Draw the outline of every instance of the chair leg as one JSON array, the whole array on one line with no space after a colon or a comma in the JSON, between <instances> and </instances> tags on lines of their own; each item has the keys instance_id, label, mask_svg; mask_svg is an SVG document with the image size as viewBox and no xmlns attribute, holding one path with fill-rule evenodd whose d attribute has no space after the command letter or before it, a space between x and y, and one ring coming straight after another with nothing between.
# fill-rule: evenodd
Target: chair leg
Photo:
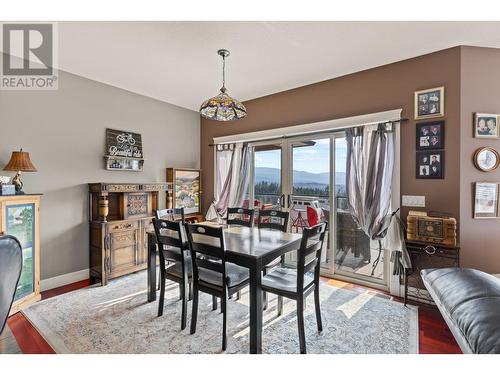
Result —
<instances>
[{"instance_id":1,"label":"chair leg","mask_svg":"<svg viewBox=\"0 0 500 375\"><path fill-rule=\"evenodd\" d=\"M315 286L314 295L315 308L316 316L318 331L322 333L323 328L322 326L321 311L320 307L319 290L319 284L318 282Z\"/></svg>"},{"instance_id":2,"label":"chair leg","mask_svg":"<svg viewBox=\"0 0 500 375\"><path fill-rule=\"evenodd\" d=\"M192 280L190 283L188 280L188 285L189 285L188 287L189 301L191 301L193 296Z\"/></svg>"},{"instance_id":3,"label":"chair leg","mask_svg":"<svg viewBox=\"0 0 500 375\"><path fill-rule=\"evenodd\" d=\"M240 300L241 296L241 291L238 291L236 295L236 300Z\"/></svg>"},{"instance_id":4,"label":"chair leg","mask_svg":"<svg viewBox=\"0 0 500 375\"><path fill-rule=\"evenodd\" d=\"M160 284L160 293L158 311L158 317L162 316L163 314L164 305L165 291L165 279L162 275L161 277Z\"/></svg>"},{"instance_id":5,"label":"chair leg","mask_svg":"<svg viewBox=\"0 0 500 375\"><path fill-rule=\"evenodd\" d=\"M188 296L188 288L184 284L181 289L182 289L182 302L181 321L181 330L184 330L186 326L187 312L187 302L189 297Z\"/></svg>"},{"instance_id":6,"label":"chair leg","mask_svg":"<svg viewBox=\"0 0 500 375\"><path fill-rule=\"evenodd\" d=\"M227 301L225 295L221 300L221 306L223 317L223 324L222 343L222 350L225 351L227 346L227 335L226 331L227 321Z\"/></svg>"},{"instance_id":7,"label":"chair leg","mask_svg":"<svg viewBox=\"0 0 500 375\"><path fill-rule=\"evenodd\" d=\"M263 302L262 305L262 309L265 310L267 309L268 305L267 293L264 290L262 293ZM267 269L264 267L262 272L263 276L266 276L267 272Z\"/></svg>"},{"instance_id":8,"label":"chair leg","mask_svg":"<svg viewBox=\"0 0 500 375\"><path fill-rule=\"evenodd\" d=\"M216 311L217 309L217 297L213 296L212 297L212 311Z\"/></svg>"},{"instance_id":9,"label":"chair leg","mask_svg":"<svg viewBox=\"0 0 500 375\"><path fill-rule=\"evenodd\" d=\"M283 312L283 298L282 296L278 296L277 308L278 316L281 316Z\"/></svg>"},{"instance_id":10,"label":"chair leg","mask_svg":"<svg viewBox=\"0 0 500 375\"><path fill-rule=\"evenodd\" d=\"M305 332L304 325L304 302L303 298L299 298L297 301L297 313L298 331L299 335L300 353L302 354L306 354Z\"/></svg>"},{"instance_id":11,"label":"chair leg","mask_svg":"<svg viewBox=\"0 0 500 375\"><path fill-rule=\"evenodd\" d=\"M198 307L198 295L199 293L196 287L193 287L193 297L192 308L191 323L190 334L194 334L196 330L197 317Z\"/></svg>"}]
</instances>

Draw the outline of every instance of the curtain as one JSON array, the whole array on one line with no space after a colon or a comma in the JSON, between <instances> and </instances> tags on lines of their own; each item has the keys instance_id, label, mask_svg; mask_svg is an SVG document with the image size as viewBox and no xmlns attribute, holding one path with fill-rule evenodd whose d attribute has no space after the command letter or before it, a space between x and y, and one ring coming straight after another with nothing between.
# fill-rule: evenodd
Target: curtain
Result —
<instances>
[{"instance_id":1,"label":"curtain","mask_svg":"<svg viewBox=\"0 0 500 375\"><path fill-rule=\"evenodd\" d=\"M242 205L246 188L247 188L250 174L250 165L253 149L240 143L236 145L230 150L225 150L221 151L217 150L216 165L216 188L214 200L208 210L206 216L207 220L211 220L226 217L228 207L238 207Z\"/></svg>"},{"instance_id":2,"label":"curtain","mask_svg":"<svg viewBox=\"0 0 500 375\"><path fill-rule=\"evenodd\" d=\"M349 210L358 226L370 239L380 241L386 237L391 221L397 226L401 224L396 220L391 220L394 215L390 212L391 206L391 199L392 181L395 153L394 132L388 131L385 124L379 124L375 127L368 126L346 129L347 152L346 185ZM401 252L401 254L390 258L397 259L396 269L407 268L411 266L404 242L404 236L397 244L392 245L391 250ZM399 233L402 229L396 229Z\"/></svg>"}]
</instances>

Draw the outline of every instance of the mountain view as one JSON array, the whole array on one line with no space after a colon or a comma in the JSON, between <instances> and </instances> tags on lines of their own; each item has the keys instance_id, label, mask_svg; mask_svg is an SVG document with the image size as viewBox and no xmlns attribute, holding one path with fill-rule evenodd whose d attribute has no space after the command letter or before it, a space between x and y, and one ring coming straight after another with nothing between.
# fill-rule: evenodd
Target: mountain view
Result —
<instances>
[{"instance_id":1,"label":"mountain view","mask_svg":"<svg viewBox=\"0 0 500 375\"><path fill-rule=\"evenodd\" d=\"M325 197L329 196L329 173L314 173L303 171L299 171L293 170L293 194L308 196L314 196ZM255 167L255 195L277 195L281 194L280 179L280 169L267 167ZM344 172L336 172L336 194L340 196L345 196L345 182L346 176Z\"/></svg>"},{"instance_id":2,"label":"mountain view","mask_svg":"<svg viewBox=\"0 0 500 375\"><path fill-rule=\"evenodd\" d=\"M295 186L308 187L314 187L325 188L329 183L329 173L313 173L305 171L299 171L293 170L293 180ZM280 183L280 169L276 168L260 167L255 167L255 182L256 184L263 181L271 183ZM336 185L345 185L346 174L343 172L336 172Z\"/></svg>"}]
</instances>

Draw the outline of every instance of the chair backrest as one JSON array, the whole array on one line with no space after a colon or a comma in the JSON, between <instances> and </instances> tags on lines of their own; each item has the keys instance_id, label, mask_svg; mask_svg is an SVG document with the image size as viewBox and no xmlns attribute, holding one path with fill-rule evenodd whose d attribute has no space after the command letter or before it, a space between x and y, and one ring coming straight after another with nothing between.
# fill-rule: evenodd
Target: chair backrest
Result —
<instances>
[{"instance_id":1,"label":"chair backrest","mask_svg":"<svg viewBox=\"0 0 500 375\"><path fill-rule=\"evenodd\" d=\"M12 305L22 269L22 247L19 241L13 236L6 235L0 237L0 335L3 330Z\"/></svg>"},{"instance_id":2,"label":"chair backrest","mask_svg":"<svg viewBox=\"0 0 500 375\"><path fill-rule=\"evenodd\" d=\"M193 280L198 281L199 269L204 269L216 272L220 274L224 289L226 285L224 235L223 228L198 224L192 224L186 223L185 226L190 247L193 266Z\"/></svg>"},{"instance_id":3,"label":"chair backrest","mask_svg":"<svg viewBox=\"0 0 500 375\"><path fill-rule=\"evenodd\" d=\"M159 251L160 262L160 266L164 268L165 260L184 263L185 259L184 250L188 250L185 245L186 241L183 228L183 223L179 221L174 221L152 218L159 249L163 249L163 251Z\"/></svg>"},{"instance_id":4,"label":"chair backrest","mask_svg":"<svg viewBox=\"0 0 500 375\"><path fill-rule=\"evenodd\" d=\"M260 210L259 213L258 229L265 228L274 229L279 230L283 232L287 232L288 221L289 217L289 213L284 211L274 210Z\"/></svg>"},{"instance_id":5,"label":"chair backrest","mask_svg":"<svg viewBox=\"0 0 500 375\"><path fill-rule=\"evenodd\" d=\"M254 216L255 210L251 209L240 207L227 208L227 224L235 225L239 225L249 227L253 227Z\"/></svg>"},{"instance_id":6,"label":"chair backrest","mask_svg":"<svg viewBox=\"0 0 500 375\"><path fill-rule=\"evenodd\" d=\"M164 209L158 210L156 212L156 218L158 219L162 219L172 221L181 221L183 224L185 221L185 217L184 206L179 208Z\"/></svg>"},{"instance_id":7,"label":"chair backrest","mask_svg":"<svg viewBox=\"0 0 500 375\"><path fill-rule=\"evenodd\" d=\"M300 247L297 253L298 260L297 263L297 287L299 293L303 288L305 274L314 270L314 277L315 281L319 281L321 254L327 227L327 223L320 223L311 227L303 228L303 234ZM314 253L314 257L310 255Z\"/></svg>"}]
</instances>

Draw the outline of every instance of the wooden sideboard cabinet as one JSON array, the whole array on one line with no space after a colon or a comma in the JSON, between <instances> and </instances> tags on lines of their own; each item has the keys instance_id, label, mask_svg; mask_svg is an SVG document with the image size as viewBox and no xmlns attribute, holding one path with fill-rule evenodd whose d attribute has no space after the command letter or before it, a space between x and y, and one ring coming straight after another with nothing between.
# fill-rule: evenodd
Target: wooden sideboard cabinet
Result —
<instances>
[{"instance_id":1,"label":"wooden sideboard cabinet","mask_svg":"<svg viewBox=\"0 0 500 375\"><path fill-rule=\"evenodd\" d=\"M93 283L99 281L105 286L110 279L145 269L147 265L147 232L153 229L151 220L159 205L158 200L159 194L172 189L169 183L145 183L141 184L121 183L90 183L89 188L90 251L90 276Z\"/></svg>"},{"instance_id":2,"label":"wooden sideboard cabinet","mask_svg":"<svg viewBox=\"0 0 500 375\"><path fill-rule=\"evenodd\" d=\"M419 272L424 269L431 268L460 267L460 247L458 244L454 246L407 240L406 245L412 264L412 269L405 274L404 281L404 304L409 299L422 303L433 304L433 300L427 291Z\"/></svg>"},{"instance_id":3,"label":"wooden sideboard cabinet","mask_svg":"<svg viewBox=\"0 0 500 375\"><path fill-rule=\"evenodd\" d=\"M41 299L40 288L40 253L39 230L39 217L40 195L26 195L4 196L0 196L0 233L15 236L20 242L22 247L23 261L22 271L14 299L14 302L10 311L10 315Z\"/></svg>"}]
</instances>

